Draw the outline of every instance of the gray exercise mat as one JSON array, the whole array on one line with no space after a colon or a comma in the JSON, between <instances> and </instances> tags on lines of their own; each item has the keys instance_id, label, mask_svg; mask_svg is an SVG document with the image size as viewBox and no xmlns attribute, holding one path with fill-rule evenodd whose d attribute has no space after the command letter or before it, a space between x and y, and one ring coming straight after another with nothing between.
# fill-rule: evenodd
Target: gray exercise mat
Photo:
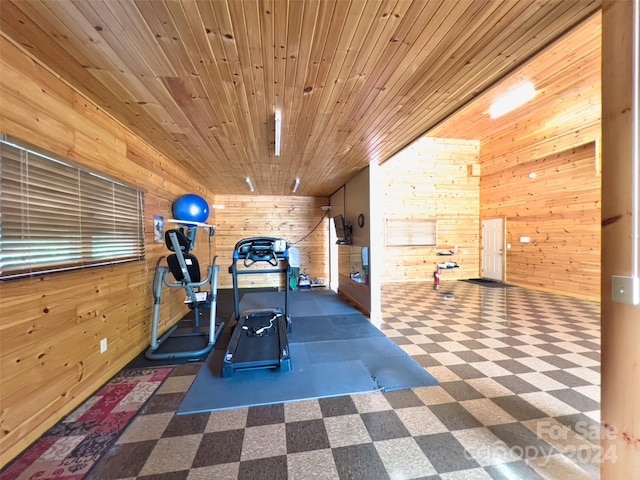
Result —
<instances>
[{"instance_id":1,"label":"gray exercise mat","mask_svg":"<svg viewBox=\"0 0 640 480\"><path fill-rule=\"evenodd\" d=\"M387 391L437 385L437 380L377 328L370 323L368 319L334 293L317 295L312 292L302 292L294 296L296 311L302 312L305 306L313 308L302 316L293 316L293 331L288 335L293 369L289 372L270 369L238 370L230 378L221 378L221 369L224 350L218 349L212 352L198 374L178 411L179 415L234 408L378 391ZM275 306L271 303L277 295L260 293L244 295L250 299L242 308L266 308ZM343 312L338 314L319 314L331 310Z\"/></svg>"},{"instance_id":2,"label":"gray exercise mat","mask_svg":"<svg viewBox=\"0 0 640 480\"><path fill-rule=\"evenodd\" d=\"M222 378L219 371L224 353L216 350L211 358L201 369L179 409L177 414L188 414L243 407L255 406L317 398L376 391L380 388L361 361L355 360L350 361L317 363L313 364L309 362L305 344L295 344L290 346L293 360L293 371L285 372L269 369L260 369L237 371L231 378Z\"/></svg>"},{"instance_id":3,"label":"gray exercise mat","mask_svg":"<svg viewBox=\"0 0 640 480\"><path fill-rule=\"evenodd\" d=\"M360 313L357 309L340 298L342 297L331 291L311 291L297 291L289 292L289 305L290 309L289 314L292 317L303 316L320 316L336 314L341 314ZM242 298L240 302L240 311L263 308L280 308L284 309L285 303L285 292L260 292L258 293L246 293Z\"/></svg>"}]
</instances>

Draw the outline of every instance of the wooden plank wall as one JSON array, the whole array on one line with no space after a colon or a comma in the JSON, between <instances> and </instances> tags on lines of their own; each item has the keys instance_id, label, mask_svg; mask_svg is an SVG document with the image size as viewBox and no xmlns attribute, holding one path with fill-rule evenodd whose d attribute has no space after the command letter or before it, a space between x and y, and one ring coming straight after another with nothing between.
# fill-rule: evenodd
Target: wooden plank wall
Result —
<instances>
[{"instance_id":1,"label":"wooden plank wall","mask_svg":"<svg viewBox=\"0 0 640 480\"><path fill-rule=\"evenodd\" d=\"M598 148L601 131L599 61L578 73L584 76L585 88L568 87L564 96L551 103L544 100L533 102L529 110L531 120L523 125L514 125L510 135L495 134L480 142L480 159L482 171L480 201L482 218L504 217L506 221L507 241L513 247L506 250L506 281L516 285L598 301L600 300L600 279L601 181ZM520 236L528 236L532 241L527 244L520 244ZM528 178L530 173L536 173L535 179Z\"/></svg>"},{"instance_id":2,"label":"wooden plank wall","mask_svg":"<svg viewBox=\"0 0 640 480\"><path fill-rule=\"evenodd\" d=\"M146 260L138 262L0 282L0 455L0 464L4 464L87 397L148 345L152 302L151 287L156 260L167 252L163 244L155 244L153 237L153 216L160 215L167 219L171 217L171 203L181 194L189 192L212 198L211 194L147 145L142 143L108 116L5 40L1 39L0 94L2 101L0 131L25 140L117 179L121 179L146 191L145 200ZM163 330L172 324L186 312L181 294L176 291L166 295L161 317ZM99 344L102 337L108 340L108 351L100 355ZM200 256L203 249L196 249L196 254Z\"/></svg>"},{"instance_id":3,"label":"wooden plank wall","mask_svg":"<svg viewBox=\"0 0 640 480\"><path fill-rule=\"evenodd\" d=\"M382 283L421 281L432 282L436 264L444 260L455 261L461 268L443 272L442 281L478 277L479 262L479 177L472 171L478 167L479 141L467 140L423 138L381 165L381 178L385 178L385 184L380 187L383 194L384 218L415 219L437 219L437 246L384 247ZM451 257L437 257L437 251L455 249L456 256Z\"/></svg>"},{"instance_id":4,"label":"wooden plank wall","mask_svg":"<svg viewBox=\"0 0 640 480\"><path fill-rule=\"evenodd\" d=\"M262 236L284 238L295 245L300 252L301 272L316 278L325 278L328 284L329 272L328 252L329 230L329 214L320 207L328 204L328 199L319 197L215 195L215 204L225 205L225 209L215 210L215 223L216 227L215 246L221 268L219 283L219 288L232 288L232 277L228 273L228 268L231 264L235 243L244 238ZM240 287L280 287L284 285L283 276L279 274L267 274L263 275L245 275L240 277ZM262 268L256 264L254 268Z\"/></svg>"},{"instance_id":5,"label":"wooden plank wall","mask_svg":"<svg viewBox=\"0 0 640 480\"><path fill-rule=\"evenodd\" d=\"M600 299L600 184L595 165L595 143L580 146L519 165L513 165L510 169L484 175L482 179L482 218L505 217L507 230L506 241L512 247L506 251L507 283L594 300ZM529 237L531 241L527 243L520 243L520 237ZM536 172L536 178L528 178L531 172Z\"/></svg>"},{"instance_id":6,"label":"wooden plank wall","mask_svg":"<svg viewBox=\"0 0 640 480\"><path fill-rule=\"evenodd\" d=\"M603 98L603 136L602 213L603 225L602 229L601 354L601 412L599 418L607 433L600 443L601 451L609 453L600 468L600 479L636 478L640 469L640 384L632 380L640 375L640 350L637 343L640 338L640 306L614 299L613 276L626 276L637 275L640 259L634 257L634 245L638 249L640 240L636 228L640 213L634 191L638 186L637 157L638 126L635 121L640 114L640 106L637 102L638 85L637 78L640 54L637 48L640 7L639 3L608 0L603 3L603 76L602 92ZM631 297L632 287L626 289L626 296Z\"/></svg>"},{"instance_id":7,"label":"wooden plank wall","mask_svg":"<svg viewBox=\"0 0 640 480\"><path fill-rule=\"evenodd\" d=\"M146 259L140 262L41 276L36 278L0 282L0 465L5 465L57 421L77 406L149 345L152 308L152 280L157 259L169 253L163 244L153 242L153 219L156 214L164 217L167 229L173 201L186 192L200 194L210 203L225 203L228 209L214 212L208 220L219 227L212 254L220 253L220 287L231 286L227 269L235 240L249 236L276 233L296 241L309 232L322 217L321 205L327 205L327 199L283 197L218 197L114 121L106 114L8 42L1 39L0 94L2 100L0 131L28 141L115 178L120 178L145 190ZM328 224L326 218L314 233L299 245L303 263L311 275L328 277L328 257L325 253ZM186 313L182 291L164 289L161 313L161 330L165 330ZM209 256L208 242L201 234L197 240L195 254L204 264ZM98 353L101 338L108 338L108 351L103 354Z\"/></svg>"},{"instance_id":8,"label":"wooden plank wall","mask_svg":"<svg viewBox=\"0 0 640 480\"><path fill-rule=\"evenodd\" d=\"M598 148L601 131L601 15L597 14L531 61L510 78L485 94L456 115L428 134L434 137L478 139L480 146L480 219L503 217L506 221L507 241L512 247L506 250L506 283L593 300L600 300L600 199L601 183ZM487 113L492 100L525 80L533 81L537 93L534 99L517 109L497 119L491 119ZM531 243L520 244L520 236L530 236ZM528 178L530 173L536 173L535 179Z\"/></svg>"}]
</instances>

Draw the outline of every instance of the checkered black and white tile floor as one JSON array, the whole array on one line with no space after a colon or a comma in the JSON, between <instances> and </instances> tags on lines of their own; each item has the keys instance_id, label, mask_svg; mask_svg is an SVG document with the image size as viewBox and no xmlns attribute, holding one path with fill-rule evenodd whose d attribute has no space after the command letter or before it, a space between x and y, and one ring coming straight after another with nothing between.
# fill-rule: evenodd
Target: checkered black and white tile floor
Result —
<instances>
[{"instance_id":1,"label":"checkered black and white tile floor","mask_svg":"<svg viewBox=\"0 0 640 480\"><path fill-rule=\"evenodd\" d=\"M280 479L457 479L590 479L599 477L600 304L518 288L490 288L465 282L445 282L437 292L428 283L383 287L383 331L440 381L440 386L385 393L374 393L181 416L174 415L201 365L184 365L177 368L87 478L115 480Z\"/></svg>"}]
</instances>

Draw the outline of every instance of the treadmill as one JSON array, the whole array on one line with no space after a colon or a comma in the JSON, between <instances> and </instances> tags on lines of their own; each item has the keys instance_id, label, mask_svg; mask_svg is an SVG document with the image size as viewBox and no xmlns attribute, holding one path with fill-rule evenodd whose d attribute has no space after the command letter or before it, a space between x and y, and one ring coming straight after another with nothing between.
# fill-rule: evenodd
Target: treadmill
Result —
<instances>
[{"instance_id":1,"label":"treadmill","mask_svg":"<svg viewBox=\"0 0 640 480\"><path fill-rule=\"evenodd\" d=\"M233 279L234 312L236 324L223 359L221 375L226 378L233 376L235 371L262 368L274 368L285 372L291 370L291 361L287 333L291 331L291 321L289 315L289 288L291 271L288 260L289 254L286 240L272 237L254 237L241 240L235 245L232 264L229 269ZM284 309L274 307L248 310L240 312L238 279L240 275L269 274L281 273L285 276ZM251 268L256 264L263 264L261 268ZM244 268L238 268L240 263Z\"/></svg>"}]
</instances>

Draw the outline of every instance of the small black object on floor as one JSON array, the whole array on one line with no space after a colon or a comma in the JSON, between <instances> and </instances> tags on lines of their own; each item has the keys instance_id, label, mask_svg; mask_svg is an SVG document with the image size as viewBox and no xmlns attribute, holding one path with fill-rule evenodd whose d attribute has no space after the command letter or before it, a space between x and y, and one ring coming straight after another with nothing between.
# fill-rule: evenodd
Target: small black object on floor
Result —
<instances>
[{"instance_id":1,"label":"small black object on floor","mask_svg":"<svg viewBox=\"0 0 640 480\"><path fill-rule=\"evenodd\" d=\"M474 278L470 279L461 280L470 283L478 284L486 287L493 288L510 288L514 286L508 284L491 280L480 278Z\"/></svg>"}]
</instances>

